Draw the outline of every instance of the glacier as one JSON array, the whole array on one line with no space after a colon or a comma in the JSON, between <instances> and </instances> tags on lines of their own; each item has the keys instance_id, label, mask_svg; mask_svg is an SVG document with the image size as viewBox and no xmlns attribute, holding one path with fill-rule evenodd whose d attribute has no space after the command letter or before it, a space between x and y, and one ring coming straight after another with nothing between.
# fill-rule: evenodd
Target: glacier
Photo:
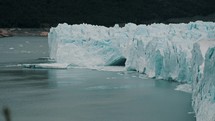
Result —
<instances>
[{"instance_id":1,"label":"glacier","mask_svg":"<svg viewBox=\"0 0 215 121\"><path fill-rule=\"evenodd\" d=\"M145 74L149 77L153 78L178 81L178 82L192 84L192 97L193 99L192 104L198 121L215 121L215 52L215 23L209 22L195 21L197 22L191 22L187 24L183 23L179 24L162 24L138 25L131 23L126 24L124 27L119 27L117 24L113 27L108 27L85 24L76 25L60 24L56 28L51 28L48 37L50 57L60 64L65 64L70 66L74 66L91 68L117 65L121 65L125 64L125 70L133 70Z\"/></svg>"}]
</instances>

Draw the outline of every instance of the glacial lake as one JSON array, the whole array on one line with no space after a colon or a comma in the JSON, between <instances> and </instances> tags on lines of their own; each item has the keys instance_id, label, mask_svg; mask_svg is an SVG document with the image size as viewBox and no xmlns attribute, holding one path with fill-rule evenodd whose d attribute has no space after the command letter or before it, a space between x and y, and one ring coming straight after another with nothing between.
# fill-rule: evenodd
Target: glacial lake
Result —
<instances>
[{"instance_id":1,"label":"glacial lake","mask_svg":"<svg viewBox=\"0 0 215 121\"><path fill-rule=\"evenodd\" d=\"M191 105L191 94L174 90L179 83L162 80L148 79L145 75L130 71L131 72L121 71L116 72L108 71L99 71L95 69L76 68L66 69L30 69L17 66L17 64L34 63L43 63L48 61L44 58L48 57L48 45L47 38L43 37L9 37L7 38L0 38L0 106L1 110L5 105L9 108L11 112L12 121L195 121L195 119ZM4 121L4 118L1 112L0 121Z\"/></svg>"}]
</instances>

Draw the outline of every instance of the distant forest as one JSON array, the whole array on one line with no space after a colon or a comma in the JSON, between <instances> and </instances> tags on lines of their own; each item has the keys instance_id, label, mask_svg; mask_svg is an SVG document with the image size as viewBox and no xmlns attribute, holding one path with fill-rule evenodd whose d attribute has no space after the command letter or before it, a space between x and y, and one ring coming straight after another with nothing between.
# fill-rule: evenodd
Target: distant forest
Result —
<instances>
[{"instance_id":1,"label":"distant forest","mask_svg":"<svg viewBox=\"0 0 215 121\"><path fill-rule=\"evenodd\" d=\"M148 24L156 22L159 23L161 22L166 23L168 19L173 18L178 18L198 16L206 16L215 13L215 0L0 0L0 27L26 27L24 28L33 27L46 27L55 26L59 23L63 23L65 22L71 24L87 23L92 24L108 26L112 26L117 23L125 23L132 22L138 24Z\"/></svg>"}]
</instances>

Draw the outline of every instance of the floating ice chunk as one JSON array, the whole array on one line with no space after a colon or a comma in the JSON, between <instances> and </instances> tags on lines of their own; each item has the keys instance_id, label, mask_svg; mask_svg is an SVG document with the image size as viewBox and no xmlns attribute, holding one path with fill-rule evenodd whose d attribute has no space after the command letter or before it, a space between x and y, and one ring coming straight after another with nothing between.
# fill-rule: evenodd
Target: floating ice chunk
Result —
<instances>
[{"instance_id":1,"label":"floating ice chunk","mask_svg":"<svg viewBox=\"0 0 215 121\"><path fill-rule=\"evenodd\" d=\"M12 47L8 48L11 50L14 50L14 48Z\"/></svg>"},{"instance_id":2,"label":"floating ice chunk","mask_svg":"<svg viewBox=\"0 0 215 121\"><path fill-rule=\"evenodd\" d=\"M180 84L182 85L178 85L175 90L181 91L189 93L192 93L192 86L189 84Z\"/></svg>"},{"instance_id":3,"label":"floating ice chunk","mask_svg":"<svg viewBox=\"0 0 215 121\"><path fill-rule=\"evenodd\" d=\"M66 69L67 68L69 64L65 64L53 63L45 63L41 64L22 64L22 66L26 68L41 69Z\"/></svg>"},{"instance_id":4,"label":"floating ice chunk","mask_svg":"<svg viewBox=\"0 0 215 121\"><path fill-rule=\"evenodd\" d=\"M20 49L21 48L24 47L23 44L19 44Z\"/></svg>"},{"instance_id":5,"label":"floating ice chunk","mask_svg":"<svg viewBox=\"0 0 215 121\"><path fill-rule=\"evenodd\" d=\"M30 54L31 52L32 51L22 50L21 49L21 53L23 53Z\"/></svg>"},{"instance_id":6,"label":"floating ice chunk","mask_svg":"<svg viewBox=\"0 0 215 121\"><path fill-rule=\"evenodd\" d=\"M125 71L125 67L119 66L97 66L93 68L100 71L108 71L117 72L121 72Z\"/></svg>"},{"instance_id":7,"label":"floating ice chunk","mask_svg":"<svg viewBox=\"0 0 215 121\"><path fill-rule=\"evenodd\" d=\"M89 87L85 89L88 90L113 90L126 89L132 88L133 87L129 85L117 86L111 86L113 87L102 85L98 85L100 86Z\"/></svg>"}]
</instances>

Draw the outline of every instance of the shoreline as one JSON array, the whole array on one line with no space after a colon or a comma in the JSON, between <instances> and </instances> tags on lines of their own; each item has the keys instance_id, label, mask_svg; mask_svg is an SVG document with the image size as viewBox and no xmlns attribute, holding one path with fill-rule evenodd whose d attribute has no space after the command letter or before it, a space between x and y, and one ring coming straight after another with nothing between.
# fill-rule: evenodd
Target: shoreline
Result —
<instances>
[{"instance_id":1,"label":"shoreline","mask_svg":"<svg viewBox=\"0 0 215 121\"><path fill-rule=\"evenodd\" d=\"M48 31L49 33L50 28L0 28L0 38L6 37L17 36L34 36L47 37L48 35Z\"/></svg>"}]
</instances>

